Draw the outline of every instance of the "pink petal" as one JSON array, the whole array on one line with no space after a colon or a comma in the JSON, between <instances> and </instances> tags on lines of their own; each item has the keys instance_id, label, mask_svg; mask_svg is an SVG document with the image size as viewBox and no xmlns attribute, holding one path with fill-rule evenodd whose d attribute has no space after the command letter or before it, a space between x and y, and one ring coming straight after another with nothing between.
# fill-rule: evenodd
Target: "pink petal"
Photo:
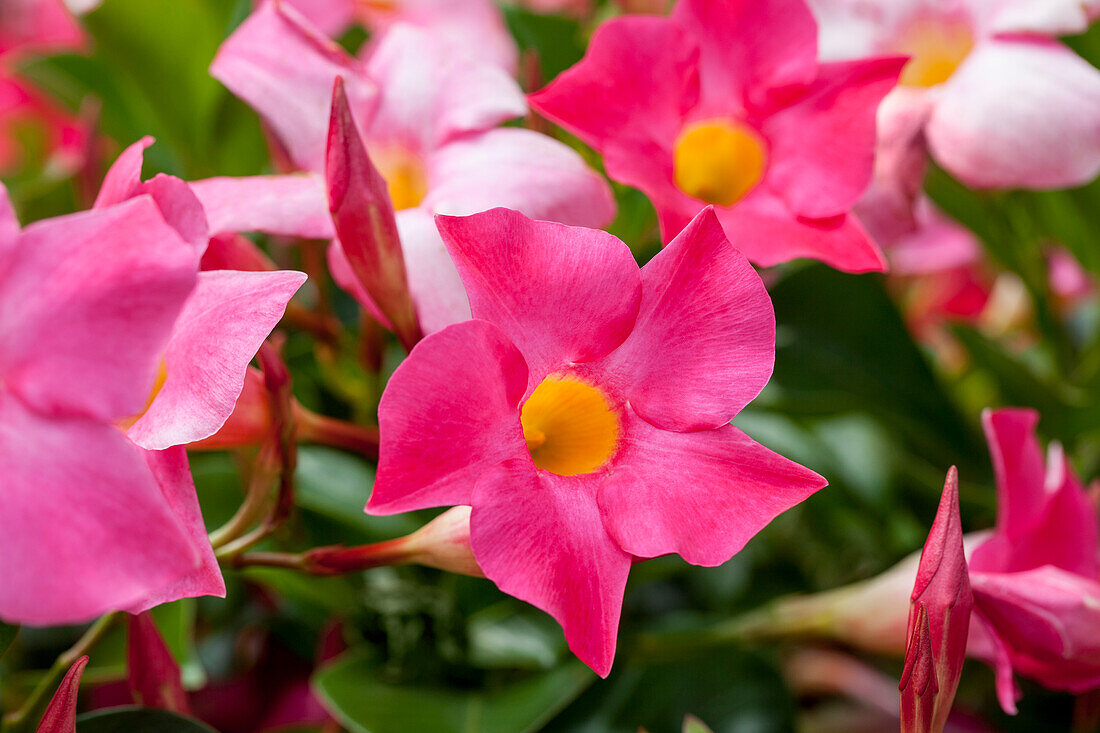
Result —
<instances>
[{"instance_id":1,"label":"pink petal","mask_svg":"<svg viewBox=\"0 0 1100 733\"><path fill-rule=\"evenodd\" d=\"M395 24L408 23L428 30L449 46L452 53L485 61L514 74L518 63L518 52L515 41L505 24L500 8L494 0L401 0L396 4L361 4L359 9L366 22L380 35L391 30Z\"/></svg>"},{"instance_id":2,"label":"pink petal","mask_svg":"<svg viewBox=\"0 0 1100 733\"><path fill-rule=\"evenodd\" d=\"M614 197L606 181L586 164L574 150L548 136L520 128L501 128L453 142L439 149L431 158L432 187L422 205L436 213L454 215L467 215L498 207L514 209L531 218L593 228L602 228L614 219L616 208Z\"/></svg>"},{"instance_id":3,"label":"pink petal","mask_svg":"<svg viewBox=\"0 0 1100 733\"><path fill-rule=\"evenodd\" d=\"M338 286L353 296L368 313L385 328L392 330L392 325L372 299L355 273L339 241L333 239L326 251L326 258L331 276ZM426 333L432 332L425 328Z\"/></svg>"},{"instance_id":4,"label":"pink petal","mask_svg":"<svg viewBox=\"0 0 1100 733\"><path fill-rule=\"evenodd\" d=\"M663 18L635 16L606 21L595 31L583 60L557 77L551 84L529 98L533 108L578 136L604 156L607 169L612 178L650 192L652 181L672 181L672 147L681 130L685 116L698 102L697 50L689 37L676 25Z\"/></svg>"},{"instance_id":5,"label":"pink petal","mask_svg":"<svg viewBox=\"0 0 1100 733\"><path fill-rule=\"evenodd\" d=\"M642 298L634 328L624 343L594 369L604 372L640 416L661 429L682 431L714 428L727 423L763 389L771 375L775 343L775 320L770 299L757 272L729 241L709 206L642 269Z\"/></svg>"},{"instance_id":6,"label":"pink petal","mask_svg":"<svg viewBox=\"0 0 1100 733\"><path fill-rule=\"evenodd\" d=\"M998 701L1004 711L1011 716L1017 714L1016 702L1022 695L1017 684L1008 649L988 620L982 616L980 607L976 606L973 612L968 650L972 656L987 661L995 670L995 689Z\"/></svg>"},{"instance_id":7,"label":"pink petal","mask_svg":"<svg viewBox=\"0 0 1100 733\"><path fill-rule=\"evenodd\" d=\"M76 712L78 701L79 687L83 672L89 661L89 657L85 655L80 657L70 668L63 678L53 696L37 728L35 733L75 733L76 727Z\"/></svg>"},{"instance_id":8,"label":"pink petal","mask_svg":"<svg viewBox=\"0 0 1100 733\"><path fill-rule=\"evenodd\" d=\"M124 610L132 613L140 613L156 606L183 598L203 596L225 597L226 590L219 566L210 543L200 508L185 449L180 445L161 451L145 451L145 459L161 490L164 501L183 528L199 559L198 564L188 573L172 584L157 588Z\"/></svg>"},{"instance_id":9,"label":"pink petal","mask_svg":"<svg viewBox=\"0 0 1100 733\"><path fill-rule=\"evenodd\" d=\"M737 205L729 208L716 208L715 212L732 242L754 264L767 267L803 257L816 259L840 270L856 273L885 270L887 266L885 257L854 216L848 214L820 220L797 217L781 200L759 189ZM662 231L668 235L673 225L662 220Z\"/></svg>"},{"instance_id":10,"label":"pink petal","mask_svg":"<svg viewBox=\"0 0 1100 733\"><path fill-rule=\"evenodd\" d=\"M519 405L527 383L527 370L520 352L494 324L475 320L450 326L422 340L389 380L379 406L380 454L377 476L367 510L374 514L392 514L426 507L471 504L475 481L491 466L527 452L519 420Z\"/></svg>"},{"instance_id":11,"label":"pink petal","mask_svg":"<svg viewBox=\"0 0 1100 733\"><path fill-rule=\"evenodd\" d=\"M8 622L47 625L83 622L114 609L123 608L174 584L199 566L200 556L181 523L168 506L142 451L125 439L117 429L79 417L47 419L26 408L18 399L0 390L0 472L5 478L5 499L0 514L0 535L5 541L0 558L0 617Z\"/></svg>"},{"instance_id":12,"label":"pink petal","mask_svg":"<svg viewBox=\"0 0 1100 733\"><path fill-rule=\"evenodd\" d=\"M322 178L311 174L244 177L240 178L222 177L192 182L190 186L204 208L211 233L261 232L283 236L313 239L330 239L335 236Z\"/></svg>"},{"instance_id":13,"label":"pink petal","mask_svg":"<svg viewBox=\"0 0 1100 733\"><path fill-rule=\"evenodd\" d=\"M770 143L768 169L763 183L788 203L793 211L802 216L821 219L847 212L870 184L873 169L876 135L876 112L885 95L894 87L906 59L882 58L821 65L817 78L793 104L778 110L763 122L762 131Z\"/></svg>"},{"instance_id":14,"label":"pink petal","mask_svg":"<svg viewBox=\"0 0 1100 733\"><path fill-rule=\"evenodd\" d=\"M1100 170L1100 72L1060 43L1022 40L996 40L978 45L942 89L925 133L935 160L968 185L982 187L1064 188L1092 181Z\"/></svg>"},{"instance_id":15,"label":"pink petal","mask_svg":"<svg viewBox=\"0 0 1100 733\"><path fill-rule=\"evenodd\" d=\"M529 369L529 389L538 384L547 374L571 363L597 360L620 345L633 328L641 296L641 277L630 250L619 240L606 232L531 220L517 212L500 208L466 217L438 216L436 222L465 285L474 317L495 323L521 351Z\"/></svg>"},{"instance_id":16,"label":"pink petal","mask_svg":"<svg viewBox=\"0 0 1100 733\"><path fill-rule=\"evenodd\" d=\"M373 50L367 62L367 73L378 83L380 94L378 109L369 126L368 139L373 143L399 143L414 152L430 150L458 135L490 129L507 120L523 116L527 110L525 98L519 86L505 70L493 64L457 53L436 34L411 25L399 24L389 30Z\"/></svg>"},{"instance_id":17,"label":"pink petal","mask_svg":"<svg viewBox=\"0 0 1100 733\"><path fill-rule=\"evenodd\" d=\"M187 695L182 685L180 668L160 633L151 615L143 613L128 617L127 632L127 668L129 687L136 701L144 707L168 710L185 714L191 713Z\"/></svg>"},{"instance_id":18,"label":"pink petal","mask_svg":"<svg viewBox=\"0 0 1100 733\"><path fill-rule=\"evenodd\" d=\"M946 271L979 265L983 260L983 250L979 241L972 232L944 215L925 197L917 201L915 216L916 230L891 243L888 249L892 273L899 275L943 275Z\"/></svg>"},{"instance_id":19,"label":"pink petal","mask_svg":"<svg viewBox=\"0 0 1100 733\"><path fill-rule=\"evenodd\" d=\"M303 17L325 34L331 36L339 36L353 21L356 11L356 0L281 0L287 4L293 6Z\"/></svg>"},{"instance_id":20,"label":"pink petal","mask_svg":"<svg viewBox=\"0 0 1100 733\"><path fill-rule=\"evenodd\" d=\"M20 223L9 197L6 187L0 182L0 257L20 231Z\"/></svg>"},{"instance_id":21,"label":"pink petal","mask_svg":"<svg viewBox=\"0 0 1100 733\"><path fill-rule=\"evenodd\" d=\"M177 231L182 238L194 248L199 257L205 249L209 234L205 214L201 205L186 183L176 177L159 174L147 182L141 180L144 152L155 140L147 136L125 149L108 171L94 205L95 209L102 209L143 194L150 195L156 203L165 221Z\"/></svg>"},{"instance_id":22,"label":"pink petal","mask_svg":"<svg viewBox=\"0 0 1100 733\"><path fill-rule=\"evenodd\" d=\"M332 221L350 268L406 348L410 350L422 334L408 286L405 266L395 220L395 214L386 183L369 156L358 131L345 95L343 81L338 76L334 88L326 153L325 180Z\"/></svg>"},{"instance_id":23,"label":"pink petal","mask_svg":"<svg viewBox=\"0 0 1100 733\"><path fill-rule=\"evenodd\" d=\"M37 410L79 412L113 421L143 410L174 321L195 283L197 263L194 253L165 222L151 198L141 197L104 209L42 221L26 228L9 253L7 264L0 264L0 374L6 386Z\"/></svg>"},{"instance_id":24,"label":"pink petal","mask_svg":"<svg viewBox=\"0 0 1100 733\"><path fill-rule=\"evenodd\" d=\"M704 104L736 104L740 99L754 105L763 103L771 90L792 85L807 84L813 80L817 63L817 26L805 0L728 0L724 2L709 0L679 0L672 13L673 20L688 32L700 46L700 74Z\"/></svg>"},{"instance_id":25,"label":"pink petal","mask_svg":"<svg viewBox=\"0 0 1100 733\"><path fill-rule=\"evenodd\" d=\"M361 65L286 4L268 2L255 11L222 45L210 68L211 74L257 111L273 129L297 166L317 172L323 170L327 129L333 84L338 75L345 79L348 97L360 120L369 120L376 103L374 85L366 78Z\"/></svg>"},{"instance_id":26,"label":"pink petal","mask_svg":"<svg viewBox=\"0 0 1100 733\"><path fill-rule=\"evenodd\" d=\"M675 553L695 565L716 566L728 560L775 517L800 502L828 483L819 475L765 448L734 427L726 425L716 429L682 433L660 430L628 411L623 415L622 440L611 472L599 490L599 503L605 525L620 547L631 554L646 558Z\"/></svg>"},{"instance_id":27,"label":"pink petal","mask_svg":"<svg viewBox=\"0 0 1100 733\"><path fill-rule=\"evenodd\" d=\"M277 269L274 263L253 241L240 234L224 234L212 236L200 263L201 271L224 270L233 270L257 272L271 271Z\"/></svg>"},{"instance_id":28,"label":"pink petal","mask_svg":"<svg viewBox=\"0 0 1100 733\"><path fill-rule=\"evenodd\" d=\"M145 448L154 450L190 443L213 435L230 416L243 387L248 364L282 316L288 302L306 279L305 274L291 271L267 272L241 272L225 270L200 273L196 288L177 319L165 356L166 380L148 409L127 432L132 441Z\"/></svg>"},{"instance_id":29,"label":"pink petal","mask_svg":"<svg viewBox=\"0 0 1100 733\"><path fill-rule=\"evenodd\" d=\"M1086 1L1082 0L970 0L985 32L991 34L1007 34L1014 33L1059 36L1081 33L1088 29L1090 22Z\"/></svg>"},{"instance_id":30,"label":"pink petal","mask_svg":"<svg viewBox=\"0 0 1100 733\"><path fill-rule=\"evenodd\" d=\"M409 278L409 286L421 325L425 333L433 333L449 325L470 319L470 304L456 266L447 250L433 217L423 208L398 211L396 219Z\"/></svg>"},{"instance_id":31,"label":"pink petal","mask_svg":"<svg viewBox=\"0 0 1100 733\"><path fill-rule=\"evenodd\" d=\"M1065 689L1079 694L1100 684L1100 642L1095 632L1100 619L1100 584L1093 578L1084 578L1050 566L1021 573L975 573L972 578L976 604L997 638L1003 641L1014 670L1053 689Z\"/></svg>"},{"instance_id":32,"label":"pink petal","mask_svg":"<svg viewBox=\"0 0 1100 733\"><path fill-rule=\"evenodd\" d=\"M125 201L137 195L142 183L141 178L143 163L144 150L154 144L154 138L146 136L129 146L118 156L105 175L94 205L95 208L104 208Z\"/></svg>"},{"instance_id":33,"label":"pink petal","mask_svg":"<svg viewBox=\"0 0 1100 733\"><path fill-rule=\"evenodd\" d=\"M619 619L631 557L616 545L603 526L594 493L588 477L563 477L535 469L529 459L508 461L489 469L477 482L471 519L471 545L480 568L501 590L546 611L561 624L571 650L600 676L608 676L614 657Z\"/></svg>"},{"instance_id":34,"label":"pink petal","mask_svg":"<svg viewBox=\"0 0 1100 733\"><path fill-rule=\"evenodd\" d=\"M1043 454L1035 433L1040 417L1034 410L1018 408L1005 408L994 410L985 410L982 415L982 421L995 473L998 495L997 532L1012 540L1025 536L1041 512L1045 499L1044 494L1045 470Z\"/></svg>"}]
</instances>

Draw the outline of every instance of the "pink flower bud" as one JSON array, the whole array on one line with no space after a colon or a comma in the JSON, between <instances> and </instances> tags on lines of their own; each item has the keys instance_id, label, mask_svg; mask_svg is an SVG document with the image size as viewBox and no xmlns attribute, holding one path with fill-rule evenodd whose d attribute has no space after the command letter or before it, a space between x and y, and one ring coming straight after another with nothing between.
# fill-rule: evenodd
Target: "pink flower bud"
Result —
<instances>
[{"instance_id":1,"label":"pink flower bud","mask_svg":"<svg viewBox=\"0 0 1100 733\"><path fill-rule=\"evenodd\" d=\"M37 729L37 733L75 733L76 707L80 681L83 671L89 660L88 656L81 656L72 666L63 678L48 707Z\"/></svg>"}]
</instances>

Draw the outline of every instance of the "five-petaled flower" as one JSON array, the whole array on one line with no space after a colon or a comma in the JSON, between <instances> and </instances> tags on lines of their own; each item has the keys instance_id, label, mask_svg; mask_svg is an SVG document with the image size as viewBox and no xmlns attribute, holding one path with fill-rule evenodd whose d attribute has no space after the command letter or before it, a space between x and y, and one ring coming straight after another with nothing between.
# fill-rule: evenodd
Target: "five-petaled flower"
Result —
<instances>
[{"instance_id":1,"label":"five-petaled flower","mask_svg":"<svg viewBox=\"0 0 1100 733\"><path fill-rule=\"evenodd\" d=\"M536 110L564 126L600 152L611 177L644 190L656 206L666 243L703 207L711 203L724 227L753 262L767 266L799 257L812 257L848 271L882 270L886 265L880 251L849 212L871 181L875 141L875 114L880 101L894 85L905 60L894 57L839 63L817 63L817 26L804 0L680 0L670 18L631 16L608 21L595 33L584 59L530 99Z\"/></svg>"},{"instance_id":2,"label":"five-petaled flower","mask_svg":"<svg viewBox=\"0 0 1100 733\"><path fill-rule=\"evenodd\" d=\"M826 484L819 475L764 448L728 423L767 383L773 365L775 326L771 302L757 273L727 239L709 207L640 271L626 245L605 232L531 220L511 210L497 209L464 218L438 217L438 225L468 292L474 319L442 330L420 342L390 380L380 405L381 448L378 475L367 511L384 514L445 505L471 505L470 536L473 553L484 574L505 591L546 610L562 624L571 649L602 676L610 670L627 573L634 559L677 553L691 563L712 566L726 561L773 518Z\"/></svg>"}]
</instances>

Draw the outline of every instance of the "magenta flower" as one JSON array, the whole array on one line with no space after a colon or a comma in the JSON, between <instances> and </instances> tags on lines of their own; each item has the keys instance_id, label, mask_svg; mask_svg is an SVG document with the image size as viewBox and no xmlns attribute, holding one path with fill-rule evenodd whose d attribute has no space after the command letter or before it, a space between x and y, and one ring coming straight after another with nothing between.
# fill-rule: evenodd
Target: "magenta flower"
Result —
<instances>
[{"instance_id":1,"label":"magenta flower","mask_svg":"<svg viewBox=\"0 0 1100 733\"><path fill-rule=\"evenodd\" d=\"M765 267L799 257L812 257L849 271L883 270L883 256L848 211L871 182L875 139L875 112L881 99L894 85L903 60L888 58L836 64L817 63L816 25L803 0L680 0L670 18L633 16L608 21L595 33L584 59L530 99L533 106L601 152L610 176L644 191L656 205L666 243L704 206L712 204L727 233L735 236L750 260Z\"/></svg>"},{"instance_id":2,"label":"magenta flower","mask_svg":"<svg viewBox=\"0 0 1100 733\"><path fill-rule=\"evenodd\" d=\"M0 619L37 625L81 622L113 609L140 611L163 602L194 595L224 595L224 586L205 531L183 448L154 452L136 447L117 426L145 408L176 319L197 284L194 251L164 219L152 197L144 195L96 210L38 222L20 231L0 188L0 475L4 476L5 500L0 511Z\"/></svg>"},{"instance_id":3,"label":"magenta flower","mask_svg":"<svg viewBox=\"0 0 1100 733\"><path fill-rule=\"evenodd\" d=\"M728 423L764 387L772 370L775 328L771 304L759 276L726 238L709 207L640 271L624 243L604 232L530 220L515 211L497 209L464 218L438 217L439 228L463 279L475 320L453 325L424 339L392 376L379 406L381 443L378 475L367 510L380 515L446 505L471 505L470 542L479 567L503 590L548 612L562 625L572 651L602 676L611 668L626 577L634 559L677 553L693 564L713 566L725 562L774 517L826 484L820 476L766 449Z\"/></svg>"},{"instance_id":4,"label":"magenta flower","mask_svg":"<svg viewBox=\"0 0 1100 733\"><path fill-rule=\"evenodd\" d=\"M900 53L911 57L888 113L917 119L927 148L938 163L968 185L986 187L1060 188L1090 182L1100 170L1100 72L1057 40L1059 36L1083 32L1090 23L1090 4L1076 0L962 0L938 3L927 0L810 0L821 24L823 57L833 59L849 59L884 53ZM886 118L884 128L895 127Z\"/></svg>"},{"instance_id":5,"label":"magenta flower","mask_svg":"<svg viewBox=\"0 0 1100 733\"><path fill-rule=\"evenodd\" d=\"M1080 693L1100 686L1100 596L1100 543L1096 507L1090 502L1058 443L1051 445L1046 462L1034 433L1039 417L1033 410L1004 409L985 412L983 420L994 463L998 489L998 521L992 535L974 549L970 559L971 581L974 590L976 623L972 628L970 652L996 666L998 695L1005 710L1015 711L1014 671L1050 687Z\"/></svg>"},{"instance_id":6,"label":"magenta flower","mask_svg":"<svg viewBox=\"0 0 1100 733\"><path fill-rule=\"evenodd\" d=\"M519 87L501 68L456 54L430 32L406 24L390 28L364 64L344 53L290 8L267 3L256 12L223 44L210 72L262 114L298 168L323 173L334 79L342 77L349 106L373 162L385 179L394 207L411 294L423 329L428 333L469 317L469 305L453 263L448 256L431 217L437 214L465 215L498 206L512 207L532 217L586 226L604 226L614 217L614 200L607 185L572 149L548 137L522 128L496 128L500 123L525 113L526 107ZM388 320L357 280L341 247L332 247L329 259L335 279L385 324ZM314 208L328 215L324 195L315 199ZM323 184L308 190L324 192Z\"/></svg>"},{"instance_id":7,"label":"magenta flower","mask_svg":"<svg viewBox=\"0 0 1100 733\"><path fill-rule=\"evenodd\" d=\"M137 444L153 450L194 442L215 434L229 418L244 387L247 367L262 343L281 318L287 304L307 278L303 273L290 271L256 272L220 270L199 272L195 288L181 309L162 357L157 381L146 408L133 416L127 434ZM144 194L151 195L167 221L191 245L192 267L198 272L210 239L206 213L198 198L185 181L161 174L143 183L141 179L143 152L153 141L147 137L126 149L108 172L95 206L100 207ZM296 227L286 227L287 212L275 213L273 204L250 212L253 228L266 231L312 227L308 216ZM284 186L278 176L267 185L278 191ZM262 222L262 213L272 211L274 222ZM258 185L247 180L242 186Z\"/></svg>"},{"instance_id":8,"label":"magenta flower","mask_svg":"<svg viewBox=\"0 0 1100 733\"><path fill-rule=\"evenodd\" d=\"M968 577L958 503L958 476L953 466L948 472L939 508L922 552L912 593L906 648L906 662L900 686L903 732L942 731L947 720L961 674L966 652L971 613L974 601Z\"/></svg>"}]
</instances>

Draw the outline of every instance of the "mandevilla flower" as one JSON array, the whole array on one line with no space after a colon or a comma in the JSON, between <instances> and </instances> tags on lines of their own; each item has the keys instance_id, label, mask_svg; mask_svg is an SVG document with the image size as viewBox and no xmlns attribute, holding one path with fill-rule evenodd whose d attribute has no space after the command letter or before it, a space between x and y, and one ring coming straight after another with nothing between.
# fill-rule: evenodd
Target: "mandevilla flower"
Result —
<instances>
[{"instance_id":1,"label":"mandevilla flower","mask_svg":"<svg viewBox=\"0 0 1100 733\"><path fill-rule=\"evenodd\" d=\"M144 448L157 449L194 442L215 434L229 418L244 387L248 365L261 344L281 318L287 304L306 279L304 273L289 271L251 271L218 270L199 272L195 288L176 320L162 359L156 384L145 409L132 417L127 435ZM144 149L153 142L147 137L126 149L108 172L96 203L97 209L142 194L150 194L166 219L190 245L194 270L198 272L210 239L205 210L191 188L183 180L162 174L144 183L141 176Z\"/></svg>"},{"instance_id":2,"label":"mandevilla flower","mask_svg":"<svg viewBox=\"0 0 1100 733\"><path fill-rule=\"evenodd\" d=\"M996 666L997 690L1003 708L1015 711L1013 670L1048 687L1080 693L1100 686L1100 563L1100 534L1096 508L1084 491L1059 444L1051 444L1044 467L1043 454L1034 432L1040 416L1030 409L1000 409L982 415L998 484L998 522L991 536L975 548L969 560L975 602L975 624L971 636L970 652Z\"/></svg>"},{"instance_id":3,"label":"mandevilla flower","mask_svg":"<svg viewBox=\"0 0 1100 733\"><path fill-rule=\"evenodd\" d=\"M712 566L726 561L773 518L826 484L819 475L764 448L728 423L769 381L774 355L775 323L770 301L758 274L727 239L709 207L640 271L626 245L605 232L531 220L511 210L497 209L463 218L438 216L438 226L466 287L474 320L452 325L420 342L391 378L379 407L381 443L377 480L366 510L380 515L446 505L471 505L470 541L477 564L501 589L550 613L562 625L571 649L601 676L610 672L627 573L634 559L676 553L693 564Z\"/></svg>"},{"instance_id":4,"label":"mandevilla flower","mask_svg":"<svg viewBox=\"0 0 1100 733\"><path fill-rule=\"evenodd\" d=\"M144 194L100 209L38 222L21 231L0 187L0 470L5 497L0 509L0 620L41 625L81 622L115 608L140 611L163 602L193 595L224 595L224 587L203 523L183 448L146 452L127 439L118 426L145 408L174 325L195 288L198 273L193 249L165 220L152 197Z\"/></svg>"},{"instance_id":5,"label":"mandevilla flower","mask_svg":"<svg viewBox=\"0 0 1100 733\"><path fill-rule=\"evenodd\" d=\"M872 180L876 107L895 83L904 61L895 57L826 65L817 63L817 26L804 0L680 0L670 18L636 16L613 19L597 29L584 59L531 98L532 106L601 152L610 176L645 191L657 208L666 243L701 209L711 203L723 225L753 262L767 266L799 257L812 257L849 271L883 270L883 256L849 212Z\"/></svg>"},{"instance_id":6,"label":"mandevilla flower","mask_svg":"<svg viewBox=\"0 0 1100 733\"><path fill-rule=\"evenodd\" d=\"M884 112L916 118L923 131L923 139L936 162L970 186L990 187L1059 188L1087 183L1100 171L1100 72L1057 40L1058 36L1084 32L1090 21L1089 3L1071 0L810 0L822 28L822 55L829 59L849 59L884 53L901 53L912 57L901 75L901 85ZM894 125L883 119L885 129Z\"/></svg>"},{"instance_id":7,"label":"mandevilla flower","mask_svg":"<svg viewBox=\"0 0 1100 733\"><path fill-rule=\"evenodd\" d=\"M502 122L525 114L526 106L518 85L501 68L454 53L429 31L405 24L392 27L362 65L310 26L291 8L269 3L253 14L223 45L211 67L212 74L261 113L298 167L321 175L325 165L333 86L337 76L343 79L348 106L374 164L385 179L394 208L409 285L421 327L427 333L470 317L466 295L431 218L435 213L466 215L501 205L534 217L585 226L604 226L614 217L615 204L607 183L584 163L580 156L562 143L524 128L496 128ZM342 247L330 248L330 263L335 279L384 324L388 320L358 280ZM315 197L313 207L327 216L324 187L299 181Z\"/></svg>"}]
</instances>

